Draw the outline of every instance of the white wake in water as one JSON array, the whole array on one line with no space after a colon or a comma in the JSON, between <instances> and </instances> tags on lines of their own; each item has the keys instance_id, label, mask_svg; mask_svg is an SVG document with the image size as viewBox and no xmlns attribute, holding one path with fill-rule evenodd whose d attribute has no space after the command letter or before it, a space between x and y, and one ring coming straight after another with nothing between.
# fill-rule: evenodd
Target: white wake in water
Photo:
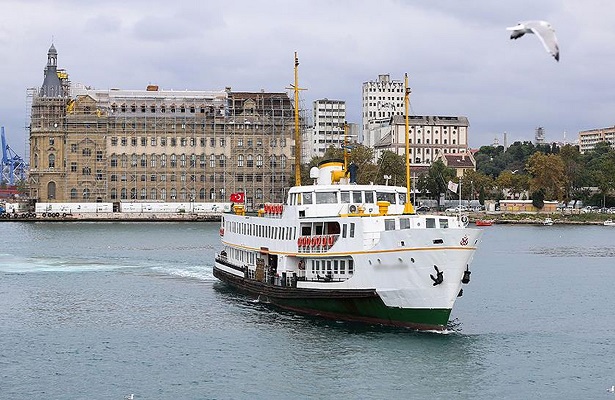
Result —
<instances>
[{"instance_id":1,"label":"white wake in water","mask_svg":"<svg viewBox=\"0 0 615 400\"><path fill-rule=\"evenodd\" d=\"M0 255L0 272L11 273L25 273L48 272L75 272L98 271L132 268L139 268L139 265L134 265L118 263L114 263L108 260L96 260L81 258L68 258L40 257L22 257L4 253Z\"/></svg>"},{"instance_id":2,"label":"white wake in water","mask_svg":"<svg viewBox=\"0 0 615 400\"><path fill-rule=\"evenodd\" d=\"M213 281L217 280L213 275L213 266L194 266L190 267L186 266L177 267L167 266L151 267L151 269L157 273L176 277L200 280L207 281Z\"/></svg>"}]
</instances>

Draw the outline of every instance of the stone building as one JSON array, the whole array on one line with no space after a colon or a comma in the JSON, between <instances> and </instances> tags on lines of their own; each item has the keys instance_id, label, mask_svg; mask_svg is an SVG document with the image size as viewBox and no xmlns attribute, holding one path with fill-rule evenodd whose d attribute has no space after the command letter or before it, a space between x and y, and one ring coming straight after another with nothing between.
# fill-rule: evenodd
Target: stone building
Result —
<instances>
[{"instance_id":1,"label":"stone building","mask_svg":"<svg viewBox=\"0 0 615 400\"><path fill-rule=\"evenodd\" d=\"M293 185L294 151L294 109L287 93L248 92L233 92L230 88L220 91L179 91L161 90L153 84L145 90L94 89L69 83L67 72L57 70L57 51L51 45L43 84L32 100L30 135L30 196L40 201L75 202L172 201L228 201L230 193L244 192L248 210L266 202L282 202L288 187Z\"/></svg>"}]
</instances>

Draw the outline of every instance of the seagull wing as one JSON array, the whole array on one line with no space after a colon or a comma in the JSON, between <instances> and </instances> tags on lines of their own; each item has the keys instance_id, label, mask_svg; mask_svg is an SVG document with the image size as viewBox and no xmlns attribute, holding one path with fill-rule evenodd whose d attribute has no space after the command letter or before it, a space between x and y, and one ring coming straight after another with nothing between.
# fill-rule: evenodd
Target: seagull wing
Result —
<instances>
[{"instance_id":1,"label":"seagull wing","mask_svg":"<svg viewBox=\"0 0 615 400\"><path fill-rule=\"evenodd\" d=\"M533 22L525 24L538 37L546 50L548 52L559 62L559 48L555 32L551 25L545 22L541 21Z\"/></svg>"}]
</instances>

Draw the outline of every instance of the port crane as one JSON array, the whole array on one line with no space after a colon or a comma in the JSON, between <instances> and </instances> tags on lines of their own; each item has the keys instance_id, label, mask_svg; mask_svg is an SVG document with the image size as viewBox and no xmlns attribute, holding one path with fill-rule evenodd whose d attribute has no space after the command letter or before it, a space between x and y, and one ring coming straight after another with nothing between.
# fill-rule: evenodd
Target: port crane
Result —
<instances>
[{"instance_id":1,"label":"port crane","mask_svg":"<svg viewBox=\"0 0 615 400\"><path fill-rule=\"evenodd\" d=\"M2 162L1 167L2 167L0 179L0 184L6 184L13 186L16 181L25 181L28 168L28 165L25 160L15 153L9 145L6 140L4 127L1 127L0 137L2 148Z\"/></svg>"}]
</instances>

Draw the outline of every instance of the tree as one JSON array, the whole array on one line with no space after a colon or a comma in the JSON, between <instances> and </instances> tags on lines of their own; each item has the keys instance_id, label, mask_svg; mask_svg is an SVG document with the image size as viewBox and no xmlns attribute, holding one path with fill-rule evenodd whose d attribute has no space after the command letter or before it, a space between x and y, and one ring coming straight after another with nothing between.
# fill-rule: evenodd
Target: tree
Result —
<instances>
[{"instance_id":1,"label":"tree","mask_svg":"<svg viewBox=\"0 0 615 400\"><path fill-rule=\"evenodd\" d=\"M561 200L564 196L564 163L559 155L553 154L547 155L541 152L535 152L529 159L526 168L530 175L530 189L534 194L541 190L543 190L544 198L552 200Z\"/></svg>"},{"instance_id":2,"label":"tree","mask_svg":"<svg viewBox=\"0 0 615 400\"><path fill-rule=\"evenodd\" d=\"M564 164L564 194L563 199L566 204L571 201L575 194L575 188L580 187L582 164L581 155L578 149L578 147L570 145L565 145L560 149L559 154Z\"/></svg>"},{"instance_id":3,"label":"tree","mask_svg":"<svg viewBox=\"0 0 615 400\"><path fill-rule=\"evenodd\" d=\"M375 183L385 183L384 176L385 175L391 176L391 184L401 186L406 186L406 178L405 157L390 151L384 151L381 155L378 161L378 171Z\"/></svg>"},{"instance_id":4,"label":"tree","mask_svg":"<svg viewBox=\"0 0 615 400\"><path fill-rule=\"evenodd\" d=\"M490 177L478 171L470 170L466 170L463 175L462 194L462 198L473 199L478 198L481 204L484 204L485 194L489 195L493 188L493 179Z\"/></svg>"},{"instance_id":5,"label":"tree","mask_svg":"<svg viewBox=\"0 0 615 400\"><path fill-rule=\"evenodd\" d=\"M442 161L438 160L431 165L427 171L427 173L420 174L417 184L417 188L423 195L427 195L433 199L439 199L441 194L446 193L448 182L454 180L455 176L455 171L451 168L446 167Z\"/></svg>"}]
</instances>

